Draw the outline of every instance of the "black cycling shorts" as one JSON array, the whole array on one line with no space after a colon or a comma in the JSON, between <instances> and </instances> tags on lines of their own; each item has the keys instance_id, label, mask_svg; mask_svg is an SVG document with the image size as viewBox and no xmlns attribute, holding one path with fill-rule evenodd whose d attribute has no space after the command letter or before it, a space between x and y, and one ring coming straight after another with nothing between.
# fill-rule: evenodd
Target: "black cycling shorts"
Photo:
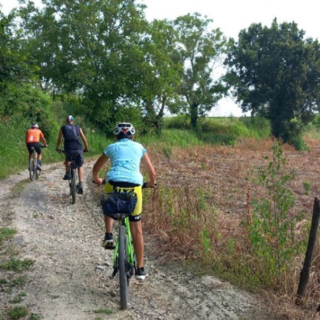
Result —
<instances>
[{"instance_id":1,"label":"black cycling shorts","mask_svg":"<svg viewBox=\"0 0 320 320\"><path fill-rule=\"evenodd\" d=\"M27 147L29 154L32 154L33 153L32 148L34 148L38 154L39 156L41 153L41 147L39 142L33 142L31 143L27 143Z\"/></svg>"},{"instance_id":2,"label":"black cycling shorts","mask_svg":"<svg viewBox=\"0 0 320 320\"><path fill-rule=\"evenodd\" d=\"M82 149L81 151L65 151L66 160L69 161L73 160L70 158L75 157L75 162L77 166L78 167L82 167L84 163L83 153Z\"/></svg>"}]
</instances>

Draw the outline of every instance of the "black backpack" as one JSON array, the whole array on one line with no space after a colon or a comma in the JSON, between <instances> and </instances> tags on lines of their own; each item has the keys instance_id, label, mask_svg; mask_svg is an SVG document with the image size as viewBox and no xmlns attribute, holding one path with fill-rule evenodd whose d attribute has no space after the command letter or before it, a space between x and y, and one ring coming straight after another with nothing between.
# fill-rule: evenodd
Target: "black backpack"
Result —
<instances>
[{"instance_id":1,"label":"black backpack","mask_svg":"<svg viewBox=\"0 0 320 320\"><path fill-rule=\"evenodd\" d=\"M61 128L64 138L65 141L71 141L78 140L80 136L80 129L78 126L74 125L66 125Z\"/></svg>"}]
</instances>

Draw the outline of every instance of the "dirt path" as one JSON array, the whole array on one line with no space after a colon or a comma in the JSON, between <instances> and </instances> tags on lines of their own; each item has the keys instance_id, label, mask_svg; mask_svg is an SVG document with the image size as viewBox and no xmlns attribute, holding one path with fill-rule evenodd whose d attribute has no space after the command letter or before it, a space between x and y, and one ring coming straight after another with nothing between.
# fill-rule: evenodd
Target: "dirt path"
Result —
<instances>
[{"instance_id":1,"label":"dirt path","mask_svg":"<svg viewBox=\"0 0 320 320\"><path fill-rule=\"evenodd\" d=\"M112 269L112 252L103 250L100 243L103 232L101 209L90 190L92 163L87 163L85 168L86 176L84 195L78 197L76 205L71 205L66 182L62 180L63 169L61 164L43 167L43 172L39 180L31 182L27 179L27 170L0 183L1 225L9 214L14 218L10 226L18 231L14 241L20 253L20 259L35 259L35 264L27 274L29 281L23 289L27 293L23 303L35 314L46 320L149 319L157 320L200 319L225 320L232 319L262 319L257 310L257 303L252 296L233 287L229 284L208 276L197 276L178 267L162 266L158 259L148 254L152 242L146 240L146 266L149 276L144 282L138 282L134 278L130 284L131 298L130 308L125 311L119 311L118 277L114 280L109 279ZM8 305L11 296L1 293L0 298L0 310ZM97 313L100 309L110 310L111 314ZM13 190L20 191L13 194Z\"/></svg>"}]
</instances>

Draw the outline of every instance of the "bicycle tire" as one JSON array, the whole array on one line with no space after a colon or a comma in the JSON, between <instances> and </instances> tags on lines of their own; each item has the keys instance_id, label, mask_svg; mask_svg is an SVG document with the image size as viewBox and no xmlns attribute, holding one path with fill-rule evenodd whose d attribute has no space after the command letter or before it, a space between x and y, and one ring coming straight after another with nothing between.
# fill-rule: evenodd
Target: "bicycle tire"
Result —
<instances>
[{"instance_id":1,"label":"bicycle tire","mask_svg":"<svg viewBox=\"0 0 320 320\"><path fill-rule=\"evenodd\" d=\"M30 179L32 182L35 178L34 162L34 158L31 158L29 162L29 173Z\"/></svg>"},{"instance_id":2,"label":"bicycle tire","mask_svg":"<svg viewBox=\"0 0 320 320\"><path fill-rule=\"evenodd\" d=\"M76 170L77 169L73 168L71 170L71 192L72 200L72 204L75 204L76 200Z\"/></svg>"},{"instance_id":3,"label":"bicycle tire","mask_svg":"<svg viewBox=\"0 0 320 320\"><path fill-rule=\"evenodd\" d=\"M70 177L69 180L69 188L70 194L68 195L72 196L72 187L71 180L72 182L71 177L71 173L72 175L71 171L72 172L70 168L68 172Z\"/></svg>"},{"instance_id":4,"label":"bicycle tire","mask_svg":"<svg viewBox=\"0 0 320 320\"><path fill-rule=\"evenodd\" d=\"M118 254L119 270L120 292L120 308L123 310L127 309L129 300L128 283L128 281L126 269L127 262L126 251L126 239L125 228L122 224L119 229L119 241Z\"/></svg>"}]
</instances>

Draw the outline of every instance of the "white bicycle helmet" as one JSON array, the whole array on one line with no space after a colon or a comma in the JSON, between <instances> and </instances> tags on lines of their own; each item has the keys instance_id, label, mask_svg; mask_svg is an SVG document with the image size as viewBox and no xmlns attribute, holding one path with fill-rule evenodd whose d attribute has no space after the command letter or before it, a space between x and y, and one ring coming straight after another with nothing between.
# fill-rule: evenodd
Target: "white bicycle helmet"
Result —
<instances>
[{"instance_id":1,"label":"white bicycle helmet","mask_svg":"<svg viewBox=\"0 0 320 320\"><path fill-rule=\"evenodd\" d=\"M32 123L31 126L31 128L39 128L38 124L36 123Z\"/></svg>"},{"instance_id":2,"label":"white bicycle helmet","mask_svg":"<svg viewBox=\"0 0 320 320\"><path fill-rule=\"evenodd\" d=\"M131 136L135 134L135 129L131 123L121 122L123 123L118 123L115 127L113 131L114 135L118 136L119 135L122 133L124 135Z\"/></svg>"},{"instance_id":3,"label":"white bicycle helmet","mask_svg":"<svg viewBox=\"0 0 320 320\"><path fill-rule=\"evenodd\" d=\"M68 115L70 116L67 116L66 120L67 122L71 122L74 121L74 117L72 115Z\"/></svg>"}]
</instances>

